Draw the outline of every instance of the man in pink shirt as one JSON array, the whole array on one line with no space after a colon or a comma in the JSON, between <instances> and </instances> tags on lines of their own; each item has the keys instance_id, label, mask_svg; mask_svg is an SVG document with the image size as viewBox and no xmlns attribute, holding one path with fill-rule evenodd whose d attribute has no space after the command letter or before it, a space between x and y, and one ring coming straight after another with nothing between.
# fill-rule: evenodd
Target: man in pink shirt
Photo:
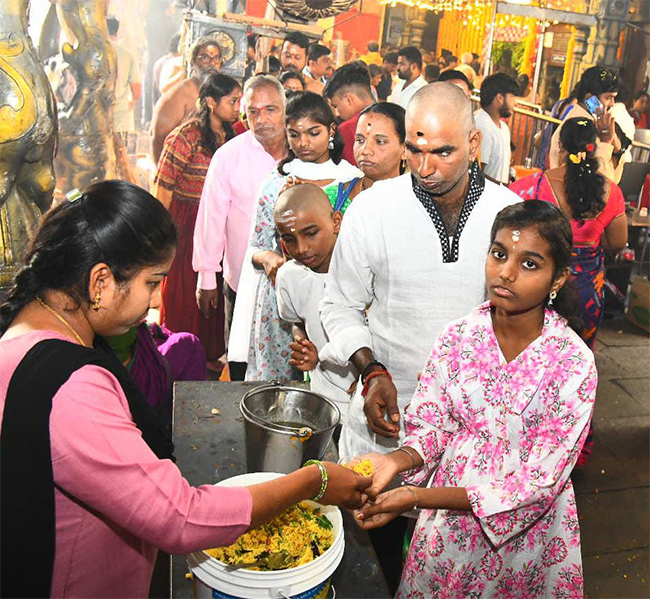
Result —
<instances>
[{"instance_id":1,"label":"man in pink shirt","mask_svg":"<svg viewBox=\"0 0 650 599\"><path fill-rule=\"evenodd\" d=\"M207 319L210 307L217 304L216 272L221 271L223 260L225 308L226 313L225 340L227 346L235 299L243 262L256 209L258 193L263 182L286 152L287 143L284 124L285 106L284 90L276 78L266 75L257 75L247 81L244 92L245 109L250 130L226 143L215 152L206 176L194 231L193 269L198 273L197 298L199 308ZM230 363L230 380L244 380L245 364Z\"/></svg>"}]
</instances>

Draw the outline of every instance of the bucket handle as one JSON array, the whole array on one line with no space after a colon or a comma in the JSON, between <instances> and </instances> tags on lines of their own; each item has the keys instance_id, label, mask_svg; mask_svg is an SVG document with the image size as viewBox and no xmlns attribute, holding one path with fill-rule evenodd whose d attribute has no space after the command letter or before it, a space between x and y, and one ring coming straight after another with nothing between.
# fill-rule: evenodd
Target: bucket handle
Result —
<instances>
[{"instance_id":1,"label":"bucket handle","mask_svg":"<svg viewBox=\"0 0 650 599\"><path fill-rule=\"evenodd\" d=\"M291 591L288 591L283 588L278 590L274 589L278 594L278 596L284 599L291 599L291 598L287 593ZM334 585L330 585L330 589L332 593L332 595L330 599L336 599L336 591Z\"/></svg>"},{"instance_id":2,"label":"bucket handle","mask_svg":"<svg viewBox=\"0 0 650 599\"><path fill-rule=\"evenodd\" d=\"M240 410L245 413L245 416L256 423L270 429L291 434L299 438L308 438L312 436L314 431L310 426L304 426L299 428L286 426L281 424L268 422L260 418L249 410L244 401L249 393L255 392L256 393L262 390L270 389L284 386L279 380L274 380L265 385L262 385L246 393L240 402Z\"/></svg>"},{"instance_id":3,"label":"bucket handle","mask_svg":"<svg viewBox=\"0 0 650 599\"><path fill-rule=\"evenodd\" d=\"M253 414L242 402L241 406L241 410L249 420L267 429L290 434L295 437L302 438L308 438L313 435L314 431L310 426L304 426L299 428L295 427L290 427L276 423L266 421Z\"/></svg>"}]
</instances>

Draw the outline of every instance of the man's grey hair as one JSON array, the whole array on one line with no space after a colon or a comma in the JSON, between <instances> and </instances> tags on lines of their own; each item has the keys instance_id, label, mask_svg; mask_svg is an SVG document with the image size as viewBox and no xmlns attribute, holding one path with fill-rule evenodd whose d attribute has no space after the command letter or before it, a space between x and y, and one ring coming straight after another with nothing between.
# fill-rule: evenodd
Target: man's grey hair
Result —
<instances>
[{"instance_id":1,"label":"man's grey hair","mask_svg":"<svg viewBox=\"0 0 650 599\"><path fill-rule=\"evenodd\" d=\"M247 97L248 93L252 92L261 87L266 86L274 87L281 99L283 106L286 104L285 90L279 80L274 76L266 74L260 74L254 76L246 81L244 88L244 97Z\"/></svg>"}]
</instances>

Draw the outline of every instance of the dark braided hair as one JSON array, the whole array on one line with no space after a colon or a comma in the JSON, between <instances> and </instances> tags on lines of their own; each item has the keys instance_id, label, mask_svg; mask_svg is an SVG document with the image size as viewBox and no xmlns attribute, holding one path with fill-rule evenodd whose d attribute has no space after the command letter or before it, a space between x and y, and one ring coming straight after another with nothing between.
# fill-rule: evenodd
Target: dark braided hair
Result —
<instances>
[{"instance_id":1,"label":"dark braided hair","mask_svg":"<svg viewBox=\"0 0 650 599\"><path fill-rule=\"evenodd\" d=\"M327 101L321 96L312 92L298 92L288 97L286 108L286 124L301 118L309 118L322 125L329 128L336 123L335 117ZM335 164L340 163L344 148L344 141L337 128L332 139L334 148L329 150L330 157ZM284 170L284 166L290 162L296 157L290 146L287 155L278 165L278 171L283 175L287 174Z\"/></svg>"},{"instance_id":2,"label":"dark braided hair","mask_svg":"<svg viewBox=\"0 0 650 599\"><path fill-rule=\"evenodd\" d=\"M87 188L80 198L72 202L65 202L47 212L42 219L38 229L6 300L0 307L0 335L4 333L20 310L46 290L59 290L68 294L78 307L91 305L88 293L90 270L97 264L102 262L108 265L118 284L125 285L143 268L159 264L170 257L176 245L176 229L169 213L159 201L143 189L126 182L114 180L96 183Z\"/></svg>"},{"instance_id":3,"label":"dark braided hair","mask_svg":"<svg viewBox=\"0 0 650 599\"><path fill-rule=\"evenodd\" d=\"M511 205L503 209L497 214L491 230L490 242L491 246L499 230L504 228L519 229L533 228L549 245L554 267L553 277L554 279L563 271L571 266L571 257L573 240L571 225L565 214L557 207L551 203L539 200L530 200ZM552 306L555 311L566 319L573 330L580 334L584 327L578 308L578 302L572 281L569 278L558 292Z\"/></svg>"},{"instance_id":4,"label":"dark braided hair","mask_svg":"<svg viewBox=\"0 0 650 599\"><path fill-rule=\"evenodd\" d=\"M237 81L231 77L220 73L213 73L208 75L201 85L199 92L199 108L195 116L199 124L201 132L201 143L205 151L210 155L214 154L218 146L218 142L217 137L212 129L210 120L211 116L210 108L207 102L207 98L211 98L217 103L224 97L231 93L236 89L241 87ZM224 121L223 124L226 135L225 141L232 139L235 135L232 126L232 124Z\"/></svg>"},{"instance_id":5,"label":"dark braided hair","mask_svg":"<svg viewBox=\"0 0 650 599\"><path fill-rule=\"evenodd\" d=\"M596 128L592 120L588 118L571 118L565 120L560 132L560 141L563 148L568 153L564 180L568 203L571 209L572 217L583 224L585 217L597 215L606 205L604 197L606 178L598 172L599 162L595 155L597 140Z\"/></svg>"}]
</instances>

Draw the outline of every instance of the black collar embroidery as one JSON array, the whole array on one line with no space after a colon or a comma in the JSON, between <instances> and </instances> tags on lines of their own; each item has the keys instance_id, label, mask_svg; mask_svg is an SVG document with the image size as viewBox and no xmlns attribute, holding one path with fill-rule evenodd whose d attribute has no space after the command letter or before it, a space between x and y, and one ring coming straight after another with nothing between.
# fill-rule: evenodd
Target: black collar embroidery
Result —
<instances>
[{"instance_id":1,"label":"black collar embroidery","mask_svg":"<svg viewBox=\"0 0 650 599\"><path fill-rule=\"evenodd\" d=\"M415 178L411 175L413 191L429 215L435 227L440 239L444 263L458 262L460 236L472 210L483 192L485 185L485 179L478 166L478 161L474 161L470 169L469 178L469 188L460 213L456 230L453 234L451 245L449 241L450 236L438 211L435 197L420 186Z\"/></svg>"}]
</instances>

